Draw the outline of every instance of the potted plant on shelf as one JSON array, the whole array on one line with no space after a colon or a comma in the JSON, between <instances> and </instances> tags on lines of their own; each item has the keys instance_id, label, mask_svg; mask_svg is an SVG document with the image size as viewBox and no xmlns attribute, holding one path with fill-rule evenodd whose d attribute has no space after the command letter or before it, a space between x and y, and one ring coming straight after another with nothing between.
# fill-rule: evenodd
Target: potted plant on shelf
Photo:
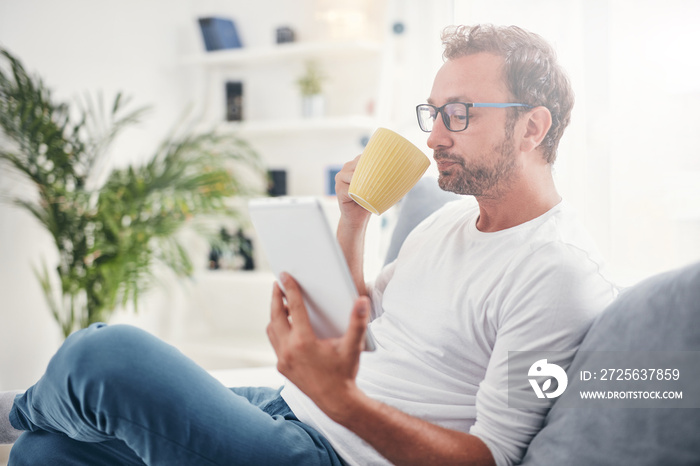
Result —
<instances>
[{"instance_id":1,"label":"potted plant on shelf","mask_svg":"<svg viewBox=\"0 0 700 466\"><path fill-rule=\"evenodd\" d=\"M194 266L177 235L185 225L202 216L238 216L241 212L230 202L232 197L256 193L259 186L264 186L264 173L258 156L244 141L230 134L182 132L168 137L145 164L113 169L103 174L108 147L123 129L139 122L144 109L128 110L120 93L106 112L89 100L76 108L66 103L57 103L41 80L27 73L19 60L0 47L0 142L0 161L6 174L9 167L36 188L36 196L10 195L11 202L30 212L51 235L59 256L57 266L35 269L53 316L65 336L94 322L108 320L115 307L131 302L137 307L139 297L155 283L155 264L164 264L180 276L191 275Z\"/></svg>"},{"instance_id":2,"label":"potted plant on shelf","mask_svg":"<svg viewBox=\"0 0 700 466\"><path fill-rule=\"evenodd\" d=\"M326 78L317 62L311 61L305 62L305 72L297 81L302 98L302 116L306 118L320 117L324 115L325 107L325 100L322 93L323 89L323 83Z\"/></svg>"}]
</instances>

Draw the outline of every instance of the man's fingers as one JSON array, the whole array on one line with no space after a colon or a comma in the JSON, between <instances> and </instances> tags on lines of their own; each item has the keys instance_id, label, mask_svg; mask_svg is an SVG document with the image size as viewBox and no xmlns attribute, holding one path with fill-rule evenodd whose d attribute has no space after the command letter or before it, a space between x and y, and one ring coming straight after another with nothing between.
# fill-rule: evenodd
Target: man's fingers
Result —
<instances>
[{"instance_id":1,"label":"man's fingers","mask_svg":"<svg viewBox=\"0 0 700 466\"><path fill-rule=\"evenodd\" d=\"M284 296L280 288L278 283L274 283L272 297L270 322L267 329L268 336L274 347L278 341L290 332L290 324L288 318L287 310L284 301Z\"/></svg>"},{"instance_id":2,"label":"man's fingers","mask_svg":"<svg viewBox=\"0 0 700 466\"><path fill-rule=\"evenodd\" d=\"M344 164L341 170L337 173L335 179L336 185L338 188L341 184L347 186L349 185L351 181L356 167L360 157L359 155L354 159Z\"/></svg>"},{"instance_id":3,"label":"man's fingers","mask_svg":"<svg viewBox=\"0 0 700 466\"><path fill-rule=\"evenodd\" d=\"M314 336L313 331L305 304L303 300L301 289L295 280L288 273L281 273L280 279L285 289L285 294L287 301L287 307L295 330L302 336Z\"/></svg>"},{"instance_id":4,"label":"man's fingers","mask_svg":"<svg viewBox=\"0 0 700 466\"><path fill-rule=\"evenodd\" d=\"M367 329L368 319L370 311L370 302L369 298L365 296L360 296L355 302L351 316L349 325L344 341L345 349L350 352L361 352L364 348L364 340Z\"/></svg>"},{"instance_id":5,"label":"man's fingers","mask_svg":"<svg viewBox=\"0 0 700 466\"><path fill-rule=\"evenodd\" d=\"M294 340L298 343L308 342L316 339L303 298L301 289L295 280L285 272L280 275L280 280L285 290L283 294L279 285L275 284L273 291L271 322L268 328L268 335L273 346L280 357L279 351L288 343ZM346 334L338 341L340 345L338 349L348 356L359 357L359 353L364 349L364 342L370 310L370 301L368 297L362 296L355 301ZM297 334L293 340L288 339L293 334ZM286 306L283 299L286 298Z\"/></svg>"}]
</instances>

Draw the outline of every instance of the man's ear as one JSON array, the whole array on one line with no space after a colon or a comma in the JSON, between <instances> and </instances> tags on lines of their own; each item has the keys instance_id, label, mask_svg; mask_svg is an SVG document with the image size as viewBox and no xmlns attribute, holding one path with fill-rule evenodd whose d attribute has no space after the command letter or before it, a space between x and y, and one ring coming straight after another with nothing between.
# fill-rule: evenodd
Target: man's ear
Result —
<instances>
[{"instance_id":1,"label":"man's ear","mask_svg":"<svg viewBox=\"0 0 700 466\"><path fill-rule=\"evenodd\" d=\"M545 106L539 106L530 110L526 115L525 128L525 132L521 140L521 150L524 152L529 152L537 148L544 139L552 124L552 119L550 111Z\"/></svg>"}]
</instances>

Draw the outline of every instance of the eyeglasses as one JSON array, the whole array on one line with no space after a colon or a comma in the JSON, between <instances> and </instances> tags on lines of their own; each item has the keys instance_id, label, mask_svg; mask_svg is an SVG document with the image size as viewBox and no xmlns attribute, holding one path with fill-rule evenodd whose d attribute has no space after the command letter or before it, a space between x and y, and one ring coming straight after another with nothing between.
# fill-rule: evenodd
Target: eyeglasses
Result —
<instances>
[{"instance_id":1,"label":"eyeglasses","mask_svg":"<svg viewBox=\"0 0 700 466\"><path fill-rule=\"evenodd\" d=\"M446 127L449 131L456 132L463 131L467 129L469 122L469 108L473 107L477 108L482 107L500 108L515 107L519 107L534 108L531 105L519 103L474 103L452 102L439 107L428 104L421 104L416 107L416 111L419 125L422 131L427 132L431 132L434 126L438 113L442 114L442 119Z\"/></svg>"}]
</instances>

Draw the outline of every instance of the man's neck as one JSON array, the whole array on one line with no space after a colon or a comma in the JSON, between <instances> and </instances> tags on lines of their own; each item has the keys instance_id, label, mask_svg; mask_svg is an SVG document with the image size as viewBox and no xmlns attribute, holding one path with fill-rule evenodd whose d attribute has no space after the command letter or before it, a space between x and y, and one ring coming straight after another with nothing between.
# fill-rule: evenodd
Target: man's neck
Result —
<instances>
[{"instance_id":1,"label":"man's neck","mask_svg":"<svg viewBox=\"0 0 700 466\"><path fill-rule=\"evenodd\" d=\"M541 216L560 202L562 198L557 191L550 172L543 173L537 179L527 178L521 178L506 192L501 193L496 197L481 196L476 198L480 209L480 215L476 224L478 230L484 232L495 232L516 226Z\"/></svg>"}]
</instances>

